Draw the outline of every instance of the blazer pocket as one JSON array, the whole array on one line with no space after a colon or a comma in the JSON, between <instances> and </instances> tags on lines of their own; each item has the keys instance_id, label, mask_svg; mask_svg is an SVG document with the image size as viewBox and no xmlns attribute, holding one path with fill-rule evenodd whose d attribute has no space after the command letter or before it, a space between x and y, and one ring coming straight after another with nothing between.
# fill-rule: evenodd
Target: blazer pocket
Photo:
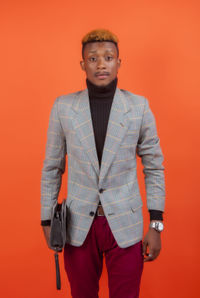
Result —
<instances>
[{"instance_id":1,"label":"blazer pocket","mask_svg":"<svg viewBox=\"0 0 200 298\"><path fill-rule=\"evenodd\" d=\"M133 213L135 213L135 212L143 207L143 201L142 203L141 199L133 199L129 200L129 205Z\"/></svg>"}]
</instances>

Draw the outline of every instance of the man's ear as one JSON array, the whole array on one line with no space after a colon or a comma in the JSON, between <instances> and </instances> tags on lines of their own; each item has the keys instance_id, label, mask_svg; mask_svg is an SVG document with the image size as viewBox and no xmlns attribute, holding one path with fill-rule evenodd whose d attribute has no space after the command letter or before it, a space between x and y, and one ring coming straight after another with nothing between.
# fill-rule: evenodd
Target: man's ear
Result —
<instances>
[{"instance_id":1,"label":"man's ear","mask_svg":"<svg viewBox=\"0 0 200 298\"><path fill-rule=\"evenodd\" d=\"M85 65L84 61L80 61L80 65L82 70L85 71Z\"/></svg>"},{"instance_id":2,"label":"man's ear","mask_svg":"<svg viewBox=\"0 0 200 298\"><path fill-rule=\"evenodd\" d=\"M118 63L117 61L118 65L118 68L120 68L121 64L121 59L118 58Z\"/></svg>"}]
</instances>

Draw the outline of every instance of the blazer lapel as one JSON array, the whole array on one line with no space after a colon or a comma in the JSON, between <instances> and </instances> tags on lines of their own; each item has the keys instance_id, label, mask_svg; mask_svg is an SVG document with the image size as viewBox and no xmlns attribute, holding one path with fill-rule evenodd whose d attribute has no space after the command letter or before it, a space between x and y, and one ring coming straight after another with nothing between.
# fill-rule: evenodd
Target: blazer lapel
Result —
<instances>
[{"instance_id":1,"label":"blazer lapel","mask_svg":"<svg viewBox=\"0 0 200 298\"><path fill-rule=\"evenodd\" d=\"M86 152L91 163L96 173L99 178L99 184L101 183L111 165L116 153L119 146L127 130L126 118L127 114L131 109L125 97L118 87L116 90L113 100L110 113L104 146L103 151L101 166L99 169L99 163L96 148L93 126L90 109L89 100L88 89L81 91L78 95L78 99L74 101L72 108L76 114L72 120L73 125L77 135L79 138L83 147Z\"/></svg>"},{"instance_id":2,"label":"blazer lapel","mask_svg":"<svg viewBox=\"0 0 200 298\"><path fill-rule=\"evenodd\" d=\"M108 124L106 136L103 151L101 166L100 171L99 183L100 185L102 181L106 175L111 165L124 136L125 135L128 128L128 126L126 122L126 120L128 120L127 114L131 109L125 97L118 87L116 90L111 108Z\"/></svg>"},{"instance_id":3,"label":"blazer lapel","mask_svg":"<svg viewBox=\"0 0 200 298\"><path fill-rule=\"evenodd\" d=\"M91 115L89 103L88 89L85 89L78 94L78 96L77 100L74 100L74 104L72 105L72 109L74 110L76 114L72 120L73 125L77 135L80 140L84 150L85 150L92 165L98 177L99 175L99 163L97 155L95 140Z\"/></svg>"}]
</instances>

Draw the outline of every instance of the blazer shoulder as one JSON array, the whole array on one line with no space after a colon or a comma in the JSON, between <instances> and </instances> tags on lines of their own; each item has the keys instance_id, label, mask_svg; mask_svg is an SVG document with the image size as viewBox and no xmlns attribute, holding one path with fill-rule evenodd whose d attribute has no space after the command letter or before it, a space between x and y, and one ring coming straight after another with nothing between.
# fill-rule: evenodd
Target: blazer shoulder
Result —
<instances>
[{"instance_id":1,"label":"blazer shoulder","mask_svg":"<svg viewBox=\"0 0 200 298\"><path fill-rule=\"evenodd\" d=\"M127 90L121 89L120 90L132 106L133 105L139 105L144 106L146 104L147 100L144 96L135 94Z\"/></svg>"},{"instance_id":2,"label":"blazer shoulder","mask_svg":"<svg viewBox=\"0 0 200 298\"><path fill-rule=\"evenodd\" d=\"M69 105L73 103L76 98L85 90L81 90L71 93L59 96L55 99L55 103L56 101L58 105L61 104L65 104Z\"/></svg>"}]
</instances>

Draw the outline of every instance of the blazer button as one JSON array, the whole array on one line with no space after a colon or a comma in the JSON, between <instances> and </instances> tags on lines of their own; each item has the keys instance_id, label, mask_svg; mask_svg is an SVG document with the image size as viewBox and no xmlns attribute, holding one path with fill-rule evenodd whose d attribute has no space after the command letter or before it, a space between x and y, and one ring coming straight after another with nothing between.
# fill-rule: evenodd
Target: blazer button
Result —
<instances>
[{"instance_id":1,"label":"blazer button","mask_svg":"<svg viewBox=\"0 0 200 298\"><path fill-rule=\"evenodd\" d=\"M90 214L90 216L94 216L95 213L92 211L88 214Z\"/></svg>"},{"instance_id":2,"label":"blazer button","mask_svg":"<svg viewBox=\"0 0 200 298\"><path fill-rule=\"evenodd\" d=\"M104 193L102 192L106 189L101 188L100 190L99 188L99 193Z\"/></svg>"}]
</instances>

